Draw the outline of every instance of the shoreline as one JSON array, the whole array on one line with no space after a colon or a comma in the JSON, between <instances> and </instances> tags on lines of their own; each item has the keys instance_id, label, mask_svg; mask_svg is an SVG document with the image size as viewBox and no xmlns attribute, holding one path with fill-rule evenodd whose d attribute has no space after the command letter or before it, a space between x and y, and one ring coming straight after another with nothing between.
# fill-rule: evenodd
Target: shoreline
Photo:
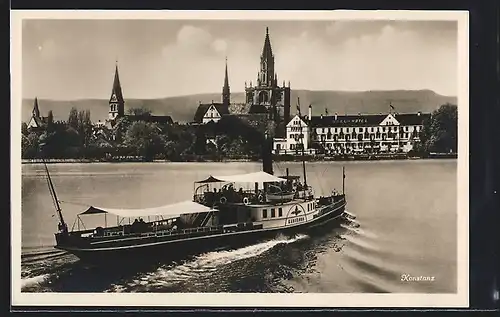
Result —
<instances>
[{"instance_id":1,"label":"shoreline","mask_svg":"<svg viewBox=\"0 0 500 317\"><path fill-rule=\"evenodd\" d=\"M229 159L215 160L211 159L189 160L184 160L174 161L162 159L158 159L150 161L146 161L139 159L123 158L125 159L111 160L87 159L47 159L44 161L48 164L61 164L76 163L80 164L99 163L179 163L223 163L246 162L259 162L262 160L246 159ZM328 157L324 156L320 157L306 157L305 162L334 162L357 161L392 161L411 160L448 159L458 159L457 154L447 154L432 154L425 157L410 157L406 155L381 155L357 157L351 156L333 157ZM299 157L277 157L272 159L275 162L300 162L303 160ZM40 159L22 159L21 164L40 164L44 162Z\"/></svg>"}]
</instances>

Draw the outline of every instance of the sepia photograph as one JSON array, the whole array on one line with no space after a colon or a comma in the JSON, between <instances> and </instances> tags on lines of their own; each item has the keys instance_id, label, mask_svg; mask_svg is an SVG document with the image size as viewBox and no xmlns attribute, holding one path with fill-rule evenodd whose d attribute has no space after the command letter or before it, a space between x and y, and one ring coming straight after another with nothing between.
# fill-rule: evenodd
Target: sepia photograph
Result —
<instances>
[{"instance_id":1,"label":"sepia photograph","mask_svg":"<svg viewBox=\"0 0 500 317\"><path fill-rule=\"evenodd\" d=\"M163 306L386 307L464 307L468 306L468 16L465 12L359 11L199 11L12 11L12 157L12 304L27 305Z\"/></svg>"}]
</instances>

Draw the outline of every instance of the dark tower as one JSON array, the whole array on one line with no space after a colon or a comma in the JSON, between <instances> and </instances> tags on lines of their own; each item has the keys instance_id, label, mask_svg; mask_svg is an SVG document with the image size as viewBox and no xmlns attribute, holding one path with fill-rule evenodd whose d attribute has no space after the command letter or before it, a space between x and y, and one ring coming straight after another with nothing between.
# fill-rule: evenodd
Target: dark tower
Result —
<instances>
[{"instance_id":1,"label":"dark tower","mask_svg":"<svg viewBox=\"0 0 500 317\"><path fill-rule=\"evenodd\" d=\"M275 80L274 63L274 54L273 56L269 35L269 31L267 26L266 28L266 34L263 49L261 56L260 69L258 81L258 85L262 87L271 87L275 85L274 78Z\"/></svg>"},{"instance_id":2,"label":"dark tower","mask_svg":"<svg viewBox=\"0 0 500 317\"><path fill-rule=\"evenodd\" d=\"M34 107L32 111L32 116L35 118L40 118L40 111L39 109L37 97L35 97L34 103Z\"/></svg>"},{"instance_id":3,"label":"dark tower","mask_svg":"<svg viewBox=\"0 0 500 317\"><path fill-rule=\"evenodd\" d=\"M282 88L278 84L278 76L275 70L275 56L273 55L269 32L269 30L266 26L266 31L264 43L260 60L260 67L257 76L257 85L253 86L245 87L246 98L246 103L250 105L249 113L266 113L269 120L274 122L276 126L276 133L275 137L284 137L286 126L290 119L290 83L287 88L283 82Z\"/></svg>"},{"instance_id":4,"label":"dark tower","mask_svg":"<svg viewBox=\"0 0 500 317\"><path fill-rule=\"evenodd\" d=\"M224 84L222 92L222 103L227 106L231 105L230 104L230 90L228 77L227 58L226 56L225 71L225 73Z\"/></svg>"},{"instance_id":5,"label":"dark tower","mask_svg":"<svg viewBox=\"0 0 500 317\"><path fill-rule=\"evenodd\" d=\"M111 96L109 102L109 120L115 120L116 118L124 116L124 101L120 82L119 77L117 63L115 66L115 73L112 91Z\"/></svg>"}]
</instances>

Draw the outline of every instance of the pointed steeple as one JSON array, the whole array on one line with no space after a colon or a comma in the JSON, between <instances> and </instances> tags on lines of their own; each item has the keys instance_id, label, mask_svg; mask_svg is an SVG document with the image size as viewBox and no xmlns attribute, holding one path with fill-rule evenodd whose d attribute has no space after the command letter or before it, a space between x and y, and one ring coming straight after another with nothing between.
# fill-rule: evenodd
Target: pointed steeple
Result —
<instances>
[{"instance_id":1,"label":"pointed steeple","mask_svg":"<svg viewBox=\"0 0 500 317\"><path fill-rule=\"evenodd\" d=\"M222 92L222 103L225 105L229 106L230 102L230 91L228 75L227 59L227 55L225 61L225 73L224 84Z\"/></svg>"},{"instance_id":2,"label":"pointed steeple","mask_svg":"<svg viewBox=\"0 0 500 317\"><path fill-rule=\"evenodd\" d=\"M111 95L110 102L117 102L119 103L124 102L121 85L120 82L118 68L117 62L116 61L115 68L115 73L112 91ZM117 98L113 101L113 97Z\"/></svg>"},{"instance_id":3,"label":"pointed steeple","mask_svg":"<svg viewBox=\"0 0 500 317\"><path fill-rule=\"evenodd\" d=\"M262 55L263 56L267 57L268 56L272 56L272 50L269 35L269 30L267 26L266 29L266 33L265 40L263 48Z\"/></svg>"},{"instance_id":4,"label":"pointed steeple","mask_svg":"<svg viewBox=\"0 0 500 317\"><path fill-rule=\"evenodd\" d=\"M269 87L274 85L275 74L274 69L274 58L271 47L268 28L266 26L266 34L263 48L261 58L260 66L260 70L258 76L258 80L259 86L265 86Z\"/></svg>"},{"instance_id":5,"label":"pointed steeple","mask_svg":"<svg viewBox=\"0 0 500 317\"><path fill-rule=\"evenodd\" d=\"M40 111L39 109L37 97L35 97L33 110L32 111L32 116L36 118L40 118Z\"/></svg>"},{"instance_id":6,"label":"pointed steeple","mask_svg":"<svg viewBox=\"0 0 500 317\"><path fill-rule=\"evenodd\" d=\"M113 85L111 95L109 102L109 111L108 116L110 120L114 120L118 117L124 116L124 104L125 102L123 98L122 90L119 78L118 67L116 61L115 68L115 73Z\"/></svg>"}]
</instances>

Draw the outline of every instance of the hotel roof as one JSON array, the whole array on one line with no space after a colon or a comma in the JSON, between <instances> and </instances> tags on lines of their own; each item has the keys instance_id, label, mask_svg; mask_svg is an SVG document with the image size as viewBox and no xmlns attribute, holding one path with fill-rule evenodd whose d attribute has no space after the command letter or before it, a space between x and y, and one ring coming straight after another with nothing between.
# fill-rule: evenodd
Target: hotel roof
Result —
<instances>
[{"instance_id":1,"label":"hotel roof","mask_svg":"<svg viewBox=\"0 0 500 317\"><path fill-rule=\"evenodd\" d=\"M389 114L372 114L370 115L343 115L331 116L313 116L310 121L312 127L339 127L352 126L356 127L371 126L378 126ZM415 113L413 114L392 114L401 125L420 125L424 120L430 116L431 114Z\"/></svg>"}]
</instances>

